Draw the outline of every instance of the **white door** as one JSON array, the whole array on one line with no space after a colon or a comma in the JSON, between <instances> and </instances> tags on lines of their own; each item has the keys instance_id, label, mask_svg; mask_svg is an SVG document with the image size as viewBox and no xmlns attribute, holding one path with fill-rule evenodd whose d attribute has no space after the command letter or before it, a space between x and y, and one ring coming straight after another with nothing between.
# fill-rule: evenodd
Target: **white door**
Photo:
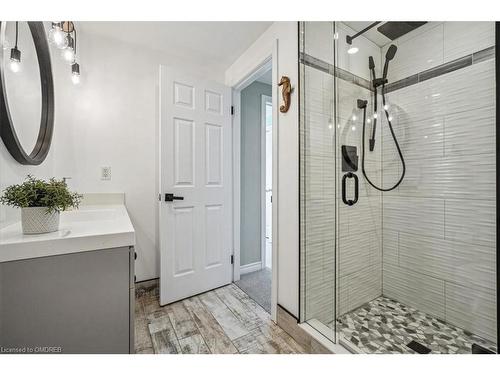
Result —
<instances>
[{"instance_id":1,"label":"white door","mask_svg":"<svg viewBox=\"0 0 500 375\"><path fill-rule=\"evenodd\" d=\"M160 70L160 226L161 261L160 304L164 305L232 282L231 248L232 240L232 191L231 172L232 168L230 96L230 89L222 85L186 75L161 65ZM165 194L173 194L173 199Z\"/></svg>"}]
</instances>

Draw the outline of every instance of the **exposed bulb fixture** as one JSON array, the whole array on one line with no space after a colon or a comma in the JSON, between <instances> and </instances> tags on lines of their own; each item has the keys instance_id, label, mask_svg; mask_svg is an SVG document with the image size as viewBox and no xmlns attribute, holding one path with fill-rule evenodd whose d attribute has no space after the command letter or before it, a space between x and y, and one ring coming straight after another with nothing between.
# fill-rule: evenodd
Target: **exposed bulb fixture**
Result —
<instances>
[{"instance_id":1,"label":"exposed bulb fixture","mask_svg":"<svg viewBox=\"0 0 500 375\"><path fill-rule=\"evenodd\" d=\"M360 49L354 46L352 46L348 49L347 53L350 54L354 54L358 52L359 50Z\"/></svg>"},{"instance_id":2,"label":"exposed bulb fixture","mask_svg":"<svg viewBox=\"0 0 500 375\"><path fill-rule=\"evenodd\" d=\"M80 70L79 65L78 63L74 63L72 66L72 73L71 77L73 84L77 85L78 84L80 83Z\"/></svg>"},{"instance_id":3,"label":"exposed bulb fixture","mask_svg":"<svg viewBox=\"0 0 500 375\"><path fill-rule=\"evenodd\" d=\"M374 119L377 119L378 116L377 113L374 113L373 116Z\"/></svg>"},{"instance_id":4,"label":"exposed bulb fixture","mask_svg":"<svg viewBox=\"0 0 500 375\"><path fill-rule=\"evenodd\" d=\"M16 20L15 29L16 31L15 44L14 48L11 49L10 60L10 68L12 72L16 73L20 71L21 67L20 62L21 64L21 52L18 48L18 23Z\"/></svg>"},{"instance_id":5,"label":"exposed bulb fixture","mask_svg":"<svg viewBox=\"0 0 500 375\"><path fill-rule=\"evenodd\" d=\"M63 50L62 55L63 58L67 63L72 65L75 61L75 43L73 37L68 33L65 38L67 42L67 47Z\"/></svg>"},{"instance_id":6,"label":"exposed bulb fixture","mask_svg":"<svg viewBox=\"0 0 500 375\"><path fill-rule=\"evenodd\" d=\"M385 111L386 109L386 112L389 108L389 105L387 104L386 103L383 107Z\"/></svg>"},{"instance_id":7,"label":"exposed bulb fixture","mask_svg":"<svg viewBox=\"0 0 500 375\"><path fill-rule=\"evenodd\" d=\"M353 126L351 127L352 131L355 131L357 129L355 128L357 127Z\"/></svg>"},{"instance_id":8,"label":"exposed bulb fixture","mask_svg":"<svg viewBox=\"0 0 500 375\"><path fill-rule=\"evenodd\" d=\"M57 48L62 49L66 48L68 46L68 42L65 34L62 29L60 21L59 23L54 23L53 21L52 26L52 27L48 34L48 38L50 43L56 46Z\"/></svg>"},{"instance_id":9,"label":"exposed bulb fixture","mask_svg":"<svg viewBox=\"0 0 500 375\"><path fill-rule=\"evenodd\" d=\"M368 124L371 123L371 119L368 118L367 121Z\"/></svg>"},{"instance_id":10,"label":"exposed bulb fixture","mask_svg":"<svg viewBox=\"0 0 500 375\"><path fill-rule=\"evenodd\" d=\"M357 119L356 115L353 115L352 117L352 121L356 121Z\"/></svg>"},{"instance_id":11,"label":"exposed bulb fixture","mask_svg":"<svg viewBox=\"0 0 500 375\"><path fill-rule=\"evenodd\" d=\"M80 67L77 61L77 32L75 25L72 21L53 21L51 29L48 33L48 38L51 44L62 50L61 52L61 56L65 62L71 66L71 81L76 85L80 83Z\"/></svg>"}]
</instances>

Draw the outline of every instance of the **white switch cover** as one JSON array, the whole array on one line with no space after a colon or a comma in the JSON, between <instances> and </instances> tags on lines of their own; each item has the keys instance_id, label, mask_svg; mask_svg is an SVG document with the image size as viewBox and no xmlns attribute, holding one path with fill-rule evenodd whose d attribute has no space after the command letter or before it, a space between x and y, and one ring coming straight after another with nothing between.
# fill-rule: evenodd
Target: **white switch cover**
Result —
<instances>
[{"instance_id":1,"label":"white switch cover","mask_svg":"<svg viewBox=\"0 0 500 375\"><path fill-rule=\"evenodd\" d=\"M105 180L107 181L111 180L111 167L107 166L103 167L101 167L101 180Z\"/></svg>"}]
</instances>

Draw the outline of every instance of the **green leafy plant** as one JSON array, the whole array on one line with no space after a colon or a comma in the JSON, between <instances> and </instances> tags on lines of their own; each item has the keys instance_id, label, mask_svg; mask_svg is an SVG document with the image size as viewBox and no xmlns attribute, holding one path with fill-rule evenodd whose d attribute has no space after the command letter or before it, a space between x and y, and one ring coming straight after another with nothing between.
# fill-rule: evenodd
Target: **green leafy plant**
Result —
<instances>
[{"instance_id":1,"label":"green leafy plant","mask_svg":"<svg viewBox=\"0 0 500 375\"><path fill-rule=\"evenodd\" d=\"M29 207L46 207L49 214L55 211L64 211L69 208L77 208L83 196L69 191L65 181L52 178L48 181L37 179L29 174L26 179L22 184L12 185L6 188L0 198L0 203L10 206L22 208Z\"/></svg>"}]
</instances>

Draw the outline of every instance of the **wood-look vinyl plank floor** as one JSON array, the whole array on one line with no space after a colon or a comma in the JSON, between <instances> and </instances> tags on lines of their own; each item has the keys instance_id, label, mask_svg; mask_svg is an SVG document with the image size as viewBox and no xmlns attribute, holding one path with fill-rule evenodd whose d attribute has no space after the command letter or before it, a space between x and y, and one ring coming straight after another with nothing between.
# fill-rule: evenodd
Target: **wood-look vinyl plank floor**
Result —
<instances>
[{"instance_id":1,"label":"wood-look vinyl plank floor","mask_svg":"<svg viewBox=\"0 0 500 375\"><path fill-rule=\"evenodd\" d=\"M141 354L173 354L177 353L190 354L230 354L305 353L304 349L290 336L273 322L268 313L237 286L233 284L164 306L159 306L159 291L157 282L138 283L136 287L135 326L135 337L136 353Z\"/></svg>"}]
</instances>

